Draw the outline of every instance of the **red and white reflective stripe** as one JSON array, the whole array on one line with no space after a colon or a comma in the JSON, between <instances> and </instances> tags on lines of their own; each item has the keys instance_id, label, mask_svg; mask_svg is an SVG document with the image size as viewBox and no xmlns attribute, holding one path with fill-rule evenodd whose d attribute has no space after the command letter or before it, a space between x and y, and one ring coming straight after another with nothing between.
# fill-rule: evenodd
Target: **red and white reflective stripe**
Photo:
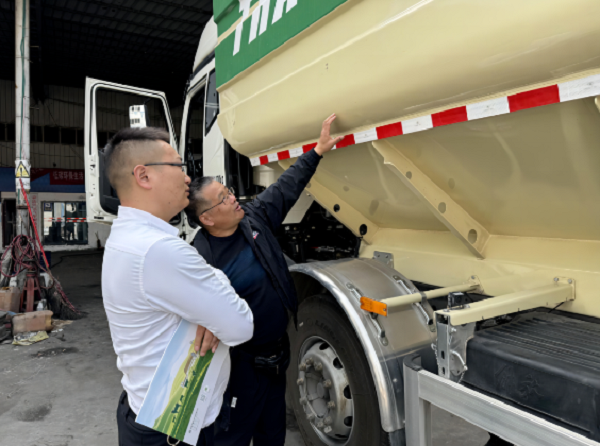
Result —
<instances>
[{"instance_id":1,"label":"red and white reflective stripe","mask_svg":"<svg viewBox=\"0 0 600 446\"><path fill-rule=\"evenodd\" d=\"M44 218L45 221L55 221L60 222L64 221L69 222L86 222L87 220L87 218Z\"/></svg>"},{"instance_id":2,"label":"red and white reflective stripe","mask_svg":"<svg viewBox=\"0 0 600 446\"><path fill-rule=\"evenodd\" d=\"M437 113L423 116L381 126L344 136L343 140L334 147L334 150L352 145L426 130L446 125L512 113L522 110L540 106L586 98L600 95L600 73L585 78L523 92L514 95L497 98L450 109ZM257 166L289 158L296 158L315 147L317 143L312 143L300 147L250 159L252 166Z\"/></svg>"}]
</instances>

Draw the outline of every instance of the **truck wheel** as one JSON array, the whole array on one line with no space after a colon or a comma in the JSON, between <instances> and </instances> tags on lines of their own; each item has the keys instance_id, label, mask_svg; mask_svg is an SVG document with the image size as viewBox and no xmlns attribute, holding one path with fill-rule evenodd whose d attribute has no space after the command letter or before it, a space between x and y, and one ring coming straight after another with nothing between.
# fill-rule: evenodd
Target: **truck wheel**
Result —
<instances>
[{"instance_id":1,"label":"truck wheel","mask_svg":"<svg viewBox=\"0 0 600 446\"><path fill-rule=\"evenodd\" d=\"M370 368L354 330L341 309L328 294L320 294L305 299L299 306L297 331L292 327L289 331L291 350L291 363L287 375L287 386L291 403L303 438L307 446L340 446L389 445L389 435L382 430L377 395L372 380Z\"/></svg>"}]
</instances>

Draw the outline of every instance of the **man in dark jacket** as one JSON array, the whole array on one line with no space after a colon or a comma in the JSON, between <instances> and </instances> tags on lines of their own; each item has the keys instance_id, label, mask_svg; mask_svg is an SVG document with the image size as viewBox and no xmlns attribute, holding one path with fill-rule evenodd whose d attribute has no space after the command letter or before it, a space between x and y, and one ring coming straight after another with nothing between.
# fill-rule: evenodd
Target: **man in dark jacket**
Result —
<instances>
[{"instance_id":1,"label":"man in dark jacket","mask_svg":"<svg viewBox=\"0 0 600 446\"><path fill-rule=\"evenodd\" d=\"M330 137L330 125L336 117L334 113L323 122L321 135L316 147L303 155L272 185L245 206L239 205L233 191L209 177L204 177L191 183L188 212L201 226L193 245L209 264L223 271L240 297L246 300L254 315L254 334L251 340L231 350L232 369L228 391L225 396L223 409L217 427L215 439L216 446L246 446L253 440L254 446L283 446L285 439L285 371L289 363L289 342L286 332L289 313L295 318L298 304L293 282L281 249L274 235L314 174L322 155L342 139Z\"/></svg>"}]
</instances>

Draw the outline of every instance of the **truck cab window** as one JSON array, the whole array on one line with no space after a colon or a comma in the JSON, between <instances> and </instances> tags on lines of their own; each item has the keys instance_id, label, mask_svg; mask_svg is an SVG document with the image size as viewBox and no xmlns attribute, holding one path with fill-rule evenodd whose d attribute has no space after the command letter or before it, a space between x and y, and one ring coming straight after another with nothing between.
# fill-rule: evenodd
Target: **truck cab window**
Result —
<instances>
[{"instance_id":1,"label":"truck cab window","mask_svg":"<svg viewBox=\"0 0 600 446\"><path fill-rule=\"evenodd\" d=\"M205 125L205 135L208 135L217 117L219 109L219 102L218 93L216 89L216 73L214 69L209 75L206 98Z\"/></svg>"},{"instance_id":2,"label":"truck cab window","mask_svg":"<svg viewBox=\"0 0 600 446\"><path fill-rule=\"evenodd\" d=\"M204 104L205 88L202 88L191 98L186 119L186 125L184 138L185 144L185 149L184 156L188 174L192 180L203 175L202 163L203 133L204 111Z\"/></svg>"},{"instance_id":3,"label":"truck cab window","mask_svg":"<svg viewBox=\"0 0 600 446\"><path fill-rule=\"evenodd\" d=\"M100 204L104 211L117 214L120 202L105 173L103 150L108 142L120 129L130 127L129 106L144 104L147 110L147 126L168 129L163 103L158 99L126 92L100 88L96 93L96 134L99 152L100 171L104 173L100 176ZM178 214L170 223L174 225L178 224L181 218Z\"/></svg>"}]
</instances>

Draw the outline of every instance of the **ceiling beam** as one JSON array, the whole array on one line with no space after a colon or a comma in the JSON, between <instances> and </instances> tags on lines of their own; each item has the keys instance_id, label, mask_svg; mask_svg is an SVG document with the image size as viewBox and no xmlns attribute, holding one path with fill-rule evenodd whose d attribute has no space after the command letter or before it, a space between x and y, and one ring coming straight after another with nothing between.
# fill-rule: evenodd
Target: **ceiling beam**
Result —
<instances>
[{"instance_id":1,"label":"ceiling beam","mask_svg":"<svg viewBox=\"0 0 600 446\"><path fill-rule=\"evenodd\" d=\"M80 46L80 38L88 38L101 41L113 41L120 47L123 45L128 46L135 45L139 54L144 54L144 47L153 50L158 47L169 49L170 52L182 54L195 53L197 46L197 42L191 43L145 35L133 34L97 25L74 23L65 20L54 18L47 18L45 21L46 29L45 36L51 39L55 36L66 39L63 43L70 43L70 46ZM177 48L181 48L185 51L177 51ZM73 39L74 34L78 37Z\"/></svg>"},{"instance_id":2,"label":"ceiling beam","mask_svg":"<svg viewBox=\"0 0 600 446\"><path fill-rule=\"evenodd\" d=\"M78 16L87 17L95 21L105 21L109 23L118 23L146 30L152 33L161 32L181 36L185 38L190 38L190 32L176 30L149 24L145 24L135 21L111 17L103 16L87 12L54 6L44 9L44 16L48 18L61 20L74 24L78 24L82 26L87 26L91 24L82 21L66 20L61 18L55 17L53 13L58 12L65 14L69 14L73 16ZM117 28L103 27L97 24L93 26L99 27L116 32L121 32ZM133 34L144 36L148 35L141 32L136 32L128 28L128 33ZM167 16L160 22L164 23L170 20ZM203 27L199 23L198 27ZM174 39L168 39L175 41Z\"/></svg>"},{"instance_id":3,"label":"ceiling beam","mask_svg":"<svg viewBox=\"0 0 600 446\"><path fill-rule=\"evenodd\" d=\"M77 5L86 4L92 4L108 9L113 9L138 15L143 15L164 21L169 21L195 26L203 23L202 20L189 20L173 17L170 15L162 13L157 13L140 9L129 7L122 5L117 5L97 0L79 0ZM201 15L208 21L211 15L211 14L204 11L186 11ZM173 5L167 5L161 4L162 6L166 6L171 8L180 9ZM153 2L147 1L147 3L159 3L157 2ZM112 19L112 17L105 17L108 19Z\"/></svg>"},{"instance_id":4,"label":"ceiling beam","mask_svg":"<svg viewBox=\"0 0 600 446\"><path fill-rule=\"evenodd\" d=\"M115 52L105 56L114 58L118 53L128 52L141 58L147 61L152 61L160 57L163 61L172 59L183 58L182 63L189 67L191 62L185 58L190 58L194 56L195 50L190 46L187 51L178 51L170 45L152 45L152 51L146 52L140 50L140 46L143 42L133 42L130 40L124 40L103 36L96 36L83 34L79 34L77 42L73 42L72 35L67 32L59 31L58 33L54 32L54 36L51 40L56 48L52 48L52 52L56 53L63 52L68 52L85 48L85 51L89 53L91 57L98 57L93 54L97 50ZM78 59L81 55L71 53L72 57Z\"/></svg>"},{"instance_id":5,"label":"ceiling beam","mask_svg":"<svg viewBox=\"0 0 600 446\"><path fill-rule=\"evenodd\" d=\"M169 6L174 8L183 10L189 12L204 13L211 17L212 15L212 7L211 0L204 0L202 5L211 4L208 12L205 8L200 8L184 5L176 1L166 0L146 0L147 2L152 3L159 4L165 6Z\"/></svg>"}]
</instances>

